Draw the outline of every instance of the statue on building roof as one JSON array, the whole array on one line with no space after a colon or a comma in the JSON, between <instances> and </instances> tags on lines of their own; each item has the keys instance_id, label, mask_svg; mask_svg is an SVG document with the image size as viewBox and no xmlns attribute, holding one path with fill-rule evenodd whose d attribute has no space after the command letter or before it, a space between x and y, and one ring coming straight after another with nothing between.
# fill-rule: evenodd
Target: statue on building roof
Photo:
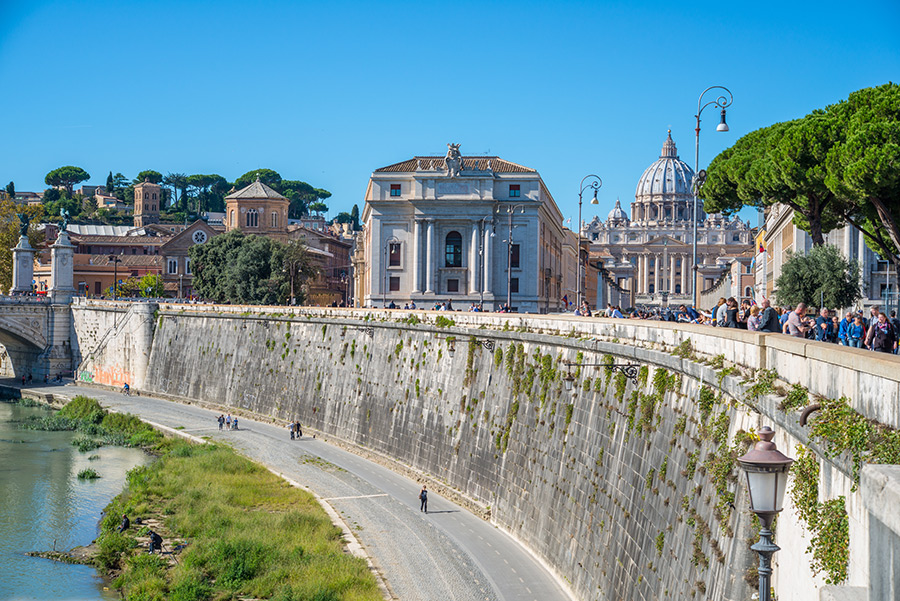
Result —
<instances>
[{"instance_id":1,"label":"statue on building roof","mask_svg":"<svg viewBox=\"0 0 900 601\"><path fill-rule=\"evenodd\" d=\"M445 161L449 177L456 177L463 170L463 160L459 150L460 144L447 143L448 151Z\"/></svg>"},{"instance_id":2,"label":"statue on building roof","mask_svg":"<svg viewBox=\"0 0 900 601\"><path fill-rule=\"evenodd\" d=\"M62 220L59 227L59 231L62 233L67 231L68 223L70 215L68 211L64 208L60 208L60 216Z\"/></svg>"}]
</instances>

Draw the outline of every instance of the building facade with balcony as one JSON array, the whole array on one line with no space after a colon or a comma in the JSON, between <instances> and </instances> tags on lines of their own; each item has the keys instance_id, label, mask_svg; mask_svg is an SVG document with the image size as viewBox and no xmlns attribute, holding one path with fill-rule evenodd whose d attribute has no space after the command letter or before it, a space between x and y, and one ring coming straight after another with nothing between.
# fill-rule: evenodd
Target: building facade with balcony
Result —
<instances>
[{"instance_id":1,"label":"building facade with balcony","mask_svg":"<svg viewBox=\"0 0 900 601\"><path fill-rule=\"evenodd\" d=\"M693 256L693 197L691 188L694 172L678 155L670 131L659 158L644 171L638 182L630 216L621 206L619 200L604 222L598 216L582 226L583 235L590 240L592 261L599 260L612 282L623 290L634 291L634 303L642 305L661 305L665 300L669 303L691 303L693 285L691 271ZM752 248L754 233L749 224L737 218L729 219L718 214L708 215L702 210L702 201L698 201L697 253L698 267L697 284L701 291L715 285L734 259Z\"/></svg>"},{"instance_id":2,"label":"building facade with balcony","mask_svg":"<svg viewBox=\"0 0 900 601\"><path fill-rule=\"evenodd\" d=\"M449 145L447 156L419 156L375 170L368 183L362 217L364 267L355 271L366 280L357 286L365 306L404 305L412 301L422 309L449 301L456 310L484 302L485 310L497 310L507 303L520 312L546 313L563 310L569 253L561 213L537 170L493 156L461 156L458 145Z\"/></svg>"}]
</instances>

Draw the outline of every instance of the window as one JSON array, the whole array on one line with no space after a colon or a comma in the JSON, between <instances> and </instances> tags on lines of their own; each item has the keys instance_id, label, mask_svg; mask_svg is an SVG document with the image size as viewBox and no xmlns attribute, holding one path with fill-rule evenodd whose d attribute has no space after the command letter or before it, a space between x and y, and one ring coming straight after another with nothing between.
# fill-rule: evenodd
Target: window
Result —
<instances>
[{"instance_id":1,"label":"window","mask_svg":"<svg viewBox=\"0 0 900 601\"><path fill-rule=\"evenodd\" d=\"M753 296L752 287L748 286L746 286L744 292L744 296L749 298Z\"/></svg>"},{"instance_id":2,"label":"window","mask_svg":"<svg viewBox=\"0 0 900 601\"><path fill-rule=\"evenodd\" d=\"M149 205L145 203L144 202L143 207L144 211L148 211L149 209Z\"/></svg>"},{"instance_id":3,"label":"window","mask_svg":"<svg viewBox=\"0 0 900 601\"><path fill-rule=\"evenodd\" d=\"M509 197L514 198L520 197L520 185L516 184L511 184L509 187Z\"/></svg>"},{"instance_id":4,"label":"window","mask_svg":"<svg viewBox=\"0 0 900 601\"><path fill-rule=\"evenodd\" d=\"M96 280L94 288L94 292L97 296L102 294L102 289L101 282Z\"/></svg>"},{"instance_id":5,"label":"window","mask_svg":"<svg viewBox=\"0 0 900 601\"><path fill-rule=\"evenodd\" d=\"M271 228L274 229L278 227L278 216L277 212L272 212L271 215Z\"/></svg>"},{"instance_id":6,"label":"window","mask_svg":"<svg viewBox=\"0 0 900 601\"><path fill-rule=\"evenodd\" d=\"M510 264L512 268L520 268L520 244L512 244L510 248Z\"/></svg>"},{"instance_id":7,"label":"window","mask_svg":"<svg viewBox=\"0 0 900 601\"><path fill-rule=\"evenodd\" d=\"M675 284L675 294L681 294L681 285L679 284Z\"/></svg>"},{"instance_id":8,"label":"window","mask_svg":"<svg viewBox=\"0 0 900 601\"><path fill-rule=\"evenodd\" d=\"M191 275L190 259L189 257L185 257L185 274L190 275Z\"/></svg>"},{"instance_id":9,"label":"window","mask_svg":"<svg viewBox=\"0 0 900 601\"><path fill-rule=\"evenodd\" d=\"M448 233L445 240L445 267L461 267L462 261L462 237L460 233L453 230L452 232Z\"/></svg>"},{"instance_id":10,"label":"window","mask_svg":"<svg viewBox=\"0 0 900 601\"><path fill-rule=\"evenodd\" d=\"M652 294L655 292L655 284L651 283L650 282L648 291L651 295Z\"/></svg>"},{"instance_id":11,"label":"window","mask_svg":"<svg viewBox=\"0 0 900 601\"><path fill-rule=\"evenodd\" d=\"M676 261L676 268L678 268L682 267L682 260L681 258L677 258Z\"/></svg>"},{"instance_id":12,"label":"window","mask_svg":"<svg viewBox=\"0 0 900 601\"><path fill-rule=\"evenodd\" d=\"M246 215L246 223L247 227L258 227L258 221L259 213L254 209L249 209Z\"/></svg>"},{"instance_id":13,"label":"window","mask_svg":"<svg viewBox=\"0 0 900 601\"><path fill-rule=\"evenodd\" d=\"M135 248L130 249L132 250L132 255L136 255L137 253L137 249Z\"/></svg>"},{"instance_id":14,"label":"window","mask_svg":"<svg viewBox=\"0 0 900 601\"><path fill-rule=\"evenodd\" d=\"M519 291L519 279L517 278L511 278L510 281L510 292L513 293L518 293Z\"/></svg>"},{"instance_id":15,"label":"window","mask_svg":"<svg viewBox=\"0 0 900 601\"><path fill-rule=\"evenodd\" d=\"M401 264L401 243L397 242L393 242L389 244L389 267L399 267Z\"/></svg>"},{"instance_id":16,"label":"window","mask_svg":"<svg viewBox=\"0 0 900 601\"><path fill-rule=\"evenodd\" d=\"M736 233L735 232L732 236L732 241L735 242L740 242L740 234Z\"/></svg>"},{"instance_id":17,"label":"window","mask_svg":"<svg viewBox=\"0 0 900 601\"><path fill-rule=\"evenodd\" d=\"M459 291L459 279L447 279L447 292L458 293Z\"/></svg>"},{"instance_id":18,"label":"window","mask_svg":"<svg viewBox=\"0 0 900 601\"><path fill-rule=\"evenodd\" d=\"M157 195L158 194L154 193L152 195L152 200L157 200Z\"/></svg>"},{"instance_id":19,"label":"window","mask_svg":"<svg viewBox=\"0 0 900 601\"><path fill-rule=\"evenodd\" d=\"M396 292L400 290L400 276L393 276L389 278L389 291Z\"/></svg>"},{"instance_id":20,"label":"window","mask_svg":"<svg viewBox=\"0 0 900 601\"><path fill-rule=\"evenodd\" d=\"M390 196L393 197L400 197L401 195L401 185L399 184L391 184L390 189Z\"/></svg>"},{"instance_id":21,"label":"window","mask_svg":"<svg viewBox=\"0 0 900 601\"><path fill-rule=\"evenodd\" d=\"M151 205L151 211L156 211L157 209L156 210L156 205L155 204Z\"/></svg>"},{"instance_id":22,"label":"window","mask_svg":"<svg viewBox=\"0 0 900 601\"><path fill-rule=\"evenodd\" d=\"M178 264L177 259L171 258L167 260L167 274L177 274L178 270Z\"/></svg>"},{"instance_id":23,"label":"window","mask_svg":"<svg viewBox=\"0 0 900 601\"><path fill-rule=\"evenodd\" d=\"M235 224L235 211L231 209L230 214L230 227L234 228Z\"/></svg>"},{"instance_id":24,"label":"window","mask_svg":"<svg viewBox=\"0 0 900 601\"><path fill-rule=\"evenodd\" d=\"M649 267L651 268L655 267L655 259L654 257L650 257L649 260Z\"/></svg>"}]
</instances>

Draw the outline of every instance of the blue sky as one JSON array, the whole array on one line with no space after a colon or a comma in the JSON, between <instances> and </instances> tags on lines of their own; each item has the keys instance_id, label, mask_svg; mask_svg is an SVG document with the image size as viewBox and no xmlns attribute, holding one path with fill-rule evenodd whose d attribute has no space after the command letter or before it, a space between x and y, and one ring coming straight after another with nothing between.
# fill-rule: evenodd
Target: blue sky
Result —
<instances>
[{"instance_id":1,"label":"blue sky","mask_svg":"<svg viewBox=\"0 0 900 601\"><path fill-rule=\"evenodd\" d=\"M372 170L420 154L445 154L447 142L461 142L463 154L494 154L539 170L565 216L576 218L578 185L584 175L596 172L603 180L598 213L605 217L618 196L627 207L642 171L657 158L670 126L682 159L693 165L694 123L698 94L710 85L726 85L734 94L727 135L714 132L719 118L714 106L704 110L700 144L701 167L745 133L841 100L852 91L898 79L900 72L900 4L895 0L850 3L824 2L439 2L153 2L56 2L1 0L0 5L0 110L4 134L0 153L0 185L13 179L18 190L40 190L47 171L70 163L85 168L100 185L110 170L133 178L141 169L189 173L218 173L231 180L252 169L266 167L332 191L330 216L361 202ZM590 220L596 208L586 204L583 217Z\"/></svg>"}]
</instances>

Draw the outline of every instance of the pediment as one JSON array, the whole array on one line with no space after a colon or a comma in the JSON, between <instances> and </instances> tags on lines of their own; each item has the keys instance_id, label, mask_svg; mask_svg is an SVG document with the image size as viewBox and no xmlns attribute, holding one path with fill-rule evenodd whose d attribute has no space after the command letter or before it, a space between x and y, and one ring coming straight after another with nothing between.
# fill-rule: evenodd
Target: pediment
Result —
<instances>
[{"instance_id":1,"label":"pediment","mask_svg":"<svg viewBox=\"0 0 900 601\"><path fill-rule=\"evenodd\" d=\"M651 239L643 246L650 247L656 247L663 248L661 247L675 248L688 247L690 245L684 241L676 239L668 235L663 235Z\"/></svg>"}]
</instances>

